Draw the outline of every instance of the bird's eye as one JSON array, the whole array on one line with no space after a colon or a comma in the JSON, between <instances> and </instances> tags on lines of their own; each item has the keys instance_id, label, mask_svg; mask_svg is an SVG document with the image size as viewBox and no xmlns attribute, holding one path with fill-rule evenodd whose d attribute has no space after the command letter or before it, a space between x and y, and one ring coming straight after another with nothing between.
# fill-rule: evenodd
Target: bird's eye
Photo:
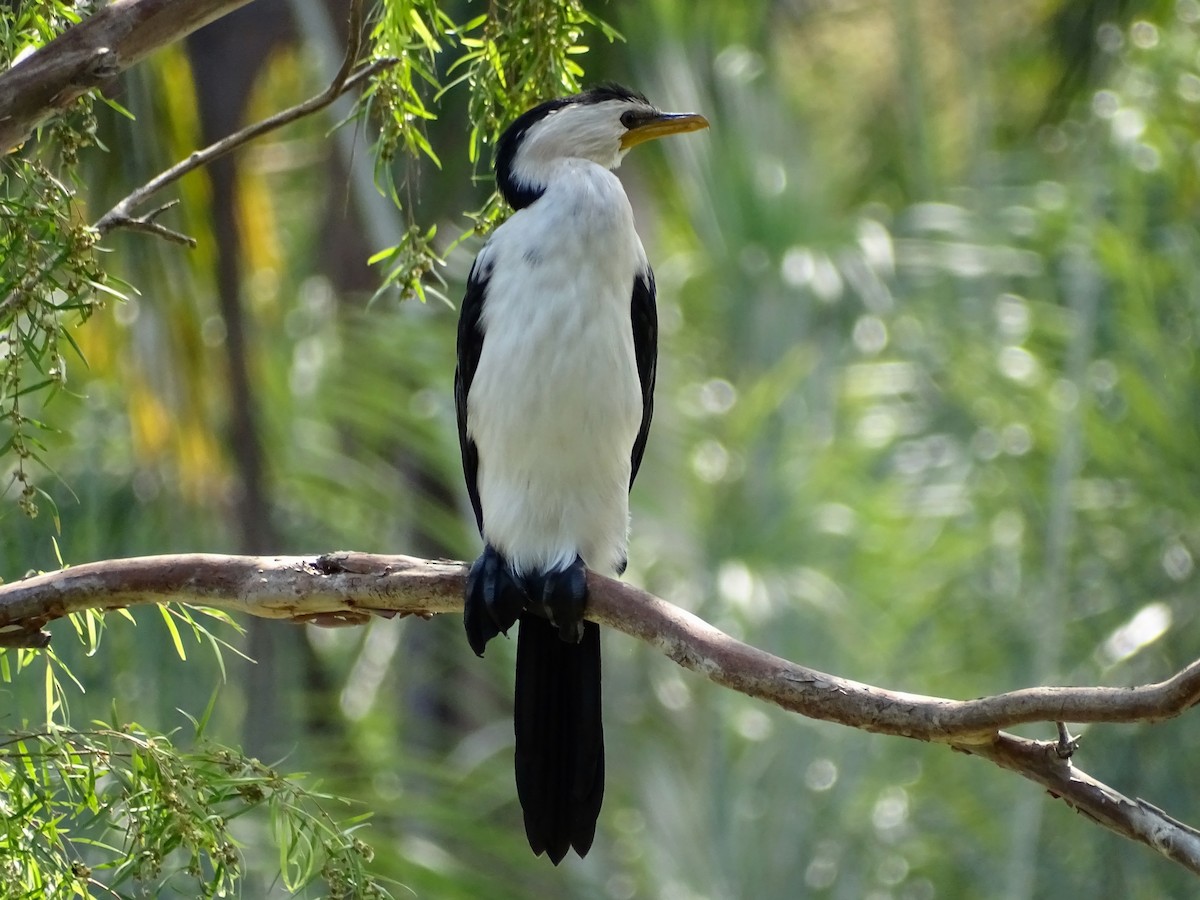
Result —
<instances>
[{"instance_id":1,"label":"bird's eye","mask_svg":"<svg viewBox=\"0 0 1200 900\"><path fill-rule=\"evenodd\" d=\"M637 112L633 110L630 110L623 113L620 117L620 122L626 129L630 129L636 126L639 120L639 116Z\"/></svg>"}]
</instances>

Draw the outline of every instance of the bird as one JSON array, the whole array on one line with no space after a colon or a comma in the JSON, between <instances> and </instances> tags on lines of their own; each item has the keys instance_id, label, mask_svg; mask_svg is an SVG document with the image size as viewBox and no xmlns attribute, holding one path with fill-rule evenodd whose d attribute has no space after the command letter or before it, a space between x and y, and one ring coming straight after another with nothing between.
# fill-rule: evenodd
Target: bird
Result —
<instances>
[{"instance_id":1,"label":"bird","mask_svg":"<svg viewBox=\"0 0 1200 900\"><path fill-rule=\"evenodd\" d=\"M495 183L513 213L491 235L473 262L459 314L454 388L460 447L467 490L485 548L468 570L463 620L469 645L481 657L489 640L519 623L514 695L515 777L528 843L537 856L544 852L556 867L572 848L582 858L593 843L604 791L604 754L599 626L585 619L589 571L616 578L626 570L630 490L641 463L651 423L657 362L656 286L626 193L614 172L630 148L649 140L709 127L701 114L660 112L642 94L612 82L539 104L516 118L498 138L494 159Z\"/></svg>"}]
</instances>

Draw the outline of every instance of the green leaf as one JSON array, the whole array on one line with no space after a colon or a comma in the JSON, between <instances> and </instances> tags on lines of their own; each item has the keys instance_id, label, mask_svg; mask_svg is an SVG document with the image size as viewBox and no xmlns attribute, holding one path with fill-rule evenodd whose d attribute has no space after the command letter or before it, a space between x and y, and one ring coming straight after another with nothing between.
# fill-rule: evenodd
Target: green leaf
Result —
<instances>
[{"instance_id":1,"label":"green leaf","mask_svg":"<svg viewBox=\"0 0 1200 900\"><path fill-rule=\"evenodd\" d=\"M164 621L171 636L176 652L180 659L186 661L187 657L181 638L180 634L174 620L173 612L165 605L159 605L158 609Z\"/></svg>"},{"instance_id":2,"label":"green leaf","mask_svg":"<svg viewBox=\"0 0 1200 900\"><path fill-rule=\"evenodd\" d=\"M379 251L368 258L368 265L374 265L382 261L392 259L399 254L401 249L399 245L395 245Z\"/></svg>"},{"instance_id":3,"label":"green leaf","mask_svg":"<svg viewBox=\"0 0 1200 900\"><path fill-rule=\"evenodd\" d=\"M119 114L132 121L136 121L135 115L125 107L113 98L100 92L97 96L110 108Z\"/></svg>"},{"instance_id":4,"label":"green leaf","mask_svg":"<svg viewBox=\"0 0 1200 900\"><path fill-rule=\"evenodd\" d=\"M410 9L410 19L413 29L421 39L427 49L434 53L440 52L441 48L416 9Z\"/></svg>"},{"instance_id":5,"label":"green leaf","mask_svg":"<svg viewBox=\"0 0 1200 900\"><path fill-rule=\"evenodd\" d=\"M212 691L207 705L203 713L198 721L194 722L195 726L194 738L198 741L203 737L205 730L215 708L217 700L220 694L220 684Z\"/></svg>"}]
</instances>

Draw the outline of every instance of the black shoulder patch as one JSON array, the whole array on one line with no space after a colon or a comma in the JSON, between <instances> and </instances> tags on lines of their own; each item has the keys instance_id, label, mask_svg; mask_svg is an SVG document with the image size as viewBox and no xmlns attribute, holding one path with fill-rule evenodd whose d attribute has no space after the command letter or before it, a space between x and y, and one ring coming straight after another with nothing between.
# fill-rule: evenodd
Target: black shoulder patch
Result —
<instances>
[{"instance_id":1,"label":"black shoulder patch","mask_svg":"<svg viewBox=\"0 0 1200 900\"><path fill-rule=\"evenodd\" d=\"M643 406L640 428L631 452L631 467L630 488L637 475L647 442L652 418L656 373L658 328L656 306L656 289L653 271L649 267L636 276L633 286L631 302L631 321L636 362L641 389Z\"/></svg>"},{"instance_id":2,"label":"black shoulder patch","mask_svg":"<svg viewBox=\"0 0 1200 900\"><path fill-rule=\"evenodd\" d=\"M456 411L462 461L466 485L478 526L482 532L483 517L477 483L478 449L467 433L467 400L483 346L484 336L481 326L481 319L491 267L490 261L481 264L478 257L469 276L466 292L461 305L457 337L457 363L454 382Z\"/></svg>"}]
</instances>

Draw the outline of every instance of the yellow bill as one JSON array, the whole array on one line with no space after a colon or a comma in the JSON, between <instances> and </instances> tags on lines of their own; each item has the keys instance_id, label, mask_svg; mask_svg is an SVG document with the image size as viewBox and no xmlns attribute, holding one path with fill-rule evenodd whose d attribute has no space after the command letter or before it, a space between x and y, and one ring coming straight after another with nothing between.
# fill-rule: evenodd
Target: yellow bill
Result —
<instances>
[{"instance_id":1,"label":"yellow bill","mask_svg":"<svg viewBox=\"0 0 1200 900\"><path fill-rule=\"evenodd\" d=\"M620 147L625 150L647 141L670 135L697 131L709 127L709 123L703 115L689 113L680 114L670 113L659 113L631 126L621 137Z\"/></svg>"}]
</instances>

